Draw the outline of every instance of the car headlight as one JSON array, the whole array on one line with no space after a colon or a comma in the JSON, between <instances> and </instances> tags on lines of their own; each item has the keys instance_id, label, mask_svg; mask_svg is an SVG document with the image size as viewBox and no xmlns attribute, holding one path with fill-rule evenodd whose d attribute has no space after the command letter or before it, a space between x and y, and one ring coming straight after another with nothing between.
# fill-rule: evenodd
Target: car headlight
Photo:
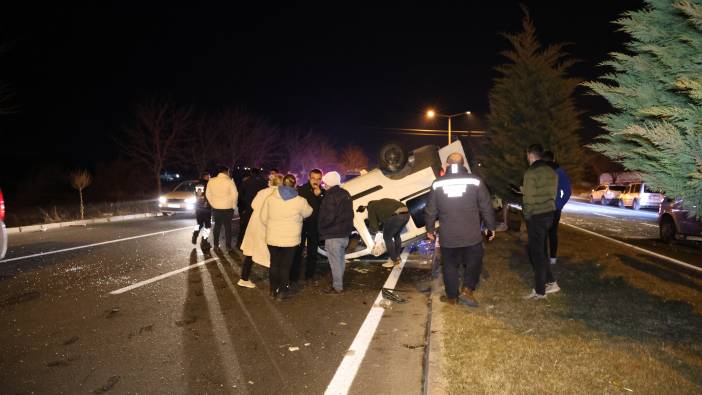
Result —
<instances>
[{"instance_id":1,"label":"car headlight","mask_svg":"<svg viewBox=\"0 0 702 395\"><path fill-rule=\"evenodd\" d=\"M186 198L185 201L186 204L192 204L196 203L196 198L194 197L188 197L190 198Z\"/></svg>"},{"instance_id":2,"label":"car headlight","mask_svg":"<svg viewBox=\"0 0 702 395\"><path fill-rule=\"evenodd\" d=\"M159 203L166 203L167 200L165 196L160 196L158 200L159 200Z\"/></svg>"}]
</instances>

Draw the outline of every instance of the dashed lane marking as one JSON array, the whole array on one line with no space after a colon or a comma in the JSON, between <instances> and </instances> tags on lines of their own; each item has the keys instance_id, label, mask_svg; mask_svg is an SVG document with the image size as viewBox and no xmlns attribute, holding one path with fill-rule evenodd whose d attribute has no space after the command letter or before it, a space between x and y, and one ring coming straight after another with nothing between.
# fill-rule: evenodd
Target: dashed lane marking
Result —
<instances>
[{"instance_id":1,"label":"dashed lane marking","mask_svg":"<svg viewBox=\"0 0 702 395\"><path fill-rule=\"evenodd\" d=\"M50 255L65 252L77 250L110 244L131 240L174 232L189 229L193 229L193 226L179 228L161 231L152 233L134 236L122 238L101 242L67 248L49 251L28 255L0 260L0 264L15 261Z\"/></svg>"},{"instance_id":2,"label":"dashed lane marking","mask_svg":"<svg viewBox=\"0 0 702 395\"><path fill-rule=\"evenodd\" d=\"M124 293L143 286L153 283L172 276L183 272L198 268L210 262L214 261L218 259L218 257L214 257L203 261L199 262L180 269L174 270L170 272L142 281L136 283L126 287L110 292L111 295L116 295Z\"/></svg>"}]
</instances>

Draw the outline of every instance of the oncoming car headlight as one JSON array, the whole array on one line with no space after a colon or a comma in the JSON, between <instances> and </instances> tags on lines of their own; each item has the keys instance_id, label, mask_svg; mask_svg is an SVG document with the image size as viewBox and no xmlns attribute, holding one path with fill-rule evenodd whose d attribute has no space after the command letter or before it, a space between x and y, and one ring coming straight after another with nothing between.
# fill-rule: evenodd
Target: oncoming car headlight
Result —
<instances>
[{"instance_id":1,"label":"oncoming car headlight","mask_svg":"<svg viewBox=\"0 0 702 395\"><path fill-rule=\"evenodd\" d=\"M159 200L159 203L166 203L167 200L165 196L160 196L158 200Z\"/></svg>"},{"instance_id":2,"label":"oncoming car headlight","mask_svg":"<svg viewBox=\"0 0 702 395\"><path fill-rule=\"evenodd\" d=\"M196 198L194 197L188 197L190 198L186 198L185 201L186 204L192 204L196 203Z\"/></svg>"}]
</instances>

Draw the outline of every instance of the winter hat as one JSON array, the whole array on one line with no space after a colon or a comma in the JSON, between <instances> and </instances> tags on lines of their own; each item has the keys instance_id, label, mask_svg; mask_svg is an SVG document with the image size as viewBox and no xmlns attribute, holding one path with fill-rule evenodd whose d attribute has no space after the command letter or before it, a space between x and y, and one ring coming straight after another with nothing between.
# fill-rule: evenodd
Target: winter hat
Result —
<instances>
[{"instance_id":1,"label":"winter hat","mask_svg":"<svg viewBox=\"0 0 702 395\"><path fill-rule=\"evenodd\" d=\"M322 179L325 185L329 187L340 185L341 181L341 178L338 172L334 171L330 171L325 174Z\"/></svg>"}]
</instances>

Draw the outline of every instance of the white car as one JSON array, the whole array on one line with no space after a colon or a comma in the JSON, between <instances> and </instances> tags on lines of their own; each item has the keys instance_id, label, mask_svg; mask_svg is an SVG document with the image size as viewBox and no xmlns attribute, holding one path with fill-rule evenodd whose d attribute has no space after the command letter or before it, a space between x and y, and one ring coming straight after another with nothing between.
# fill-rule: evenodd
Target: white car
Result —
<instances>
[{"instance_id":1,"label":"white car","mask_svg":"<svg viewBox=\"0 0 702 395\"><path fill-rule=\"evenodd\" d=\"M396 165L397 172L390 172L376 169L354 178L340 186L349 192L353 201L355 230L352 235L345 259L352 259L371 254L374 242L368 229L367 210L362 213L356 211L359 206L367 206L370 201L385 198L391 198L401 201L409 208L410 220L401 233L403 245L425 237L426 233L424 218L424 208L427 202L432 183L438 176L440 170L448 155L454 152L461 152L466 158L461 141L456 141L442 148L434 146L427 146L416 149L406 156L406 166L403 159L393 163L403 153L388 151L390 159L386 161L382 158L383 153L381 150L381 165L387 168ZM319 252L326 257L326 252L320 247ZM471 168L466 163L469 173Z\"/></svg>"},{"instance_id":2,"label":"white car","mask_svg":"<svg viewBox=\"0 0 702 395\"><path fill-rule=\"evenodd\" d=\"M610 205L613 201L617 201L626 188L626 185L609 184L611 185L600 185L591 191L590 202L594 204L598 203L602 205Z\"/></svg>"},{"instance_id":3,"label":"white car","mask_svg":"<svg viewBox=\"0 0 702 395\"><path fill-rule=\"evenodd\" d=\"M199 181L197 180L189 180L180 183L171 191L159 197L159 207L162 213L168 215L180 212L185 212L194 213L196 201L195 188Z\"/></svg>"},{"instance_id":4,"label":"white car","mask_svg":"<svg viewBox=\"0 0 702 395\"><path fill-rule=\"evenodd\" d=\"M664 195L658 192L651 190L646 183L631 183L620 196L619 203L619 207L623 208L626 207L630 207L638 211L641 208L658 208L664 199Z\"/></svg>"}]
</instances>

